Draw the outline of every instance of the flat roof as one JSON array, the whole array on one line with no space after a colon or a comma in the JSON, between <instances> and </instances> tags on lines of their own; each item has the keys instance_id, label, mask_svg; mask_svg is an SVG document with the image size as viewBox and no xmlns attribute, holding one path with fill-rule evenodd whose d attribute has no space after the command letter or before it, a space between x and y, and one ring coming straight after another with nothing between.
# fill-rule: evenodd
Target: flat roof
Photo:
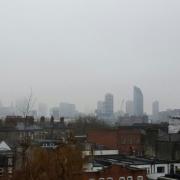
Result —
<instances>
[{"instance_id":1,"label":"flat roof","mask_svg":"<svg viewBox=\"0 0 180 180\"><path fill-rule=\"evenodd\" d=\"M155 159L151 159L140 157L125 156L117 155L114 155L110 156L100 156L102 157L98 156L94 158L100 161L103 160L103 161L107 161L113 163L117 163L129 165L141 165L158 164L165 164L170 163L170 161L164 160ZM171 161L173 162L180 163L179 161Z\"/></svg>"}]
</instances>

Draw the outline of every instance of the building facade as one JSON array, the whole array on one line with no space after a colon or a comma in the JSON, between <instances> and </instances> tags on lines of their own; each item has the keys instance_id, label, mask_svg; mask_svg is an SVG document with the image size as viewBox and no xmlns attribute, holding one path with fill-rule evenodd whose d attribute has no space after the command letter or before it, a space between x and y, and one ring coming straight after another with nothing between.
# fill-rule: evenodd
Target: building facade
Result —
<instances>
[{"instance_id":1,"label":"building facade","mask_svg":"<svg viewBox=\"0 0 180 180\"><path fill-rule=\"evenodd\" d=\"M130 116L132 116L134 111L133 108L133 101L126 101L126 114Z\"/></svg>"},{"instance_id":2,"label":"building facade","mask_svg":"<svg viewBox=\"0 0 180 180\"><path fill-rule=\"evenodd\" d=\"M105 100L104 104L105 108L105 116L108 117L112 117L114 112L114 98L112 94L109 93L105 95Z\"/></svg>"},{"instance_id":3,"label":"building facade","mask_svg":"<svg viewBox=\"0 0 180 180\"><path fill-rule=\"evenodd\" d=\"M114 130L99 130L95 131L95 130L88 133L87 139L89 143L90 143L103 146L108 149L118 149L120 154L131 155L139 155L139 156L143 155L143 154L142 135L140 130L133 128L123 128L125 127Z\"/></svg>"},{"instance_id":4,"label":"building facade","mask_svg":"<svg viewBox=\"0 0 180 180\"><path fill-rule=\"evenodd\" d=\"M158 121L159 119L159 102L158 101L154 101L152 104L152 117L154 121Z\"/></svg>"},{"instance_id":5,"label":"building facade","mask_svg":"<svg viewBox=\"0 0 180 180\"><path fill-rule=\"evenodd\" d=\"M72 118L77 117L75 116L79 113L77 113L75 104L65 103L60 103L59 108L60 112L60 116L63 117L68 118Z\"/></svg>"},{"instance_id":6,"label":"building facade","mask_svg":"<svg viewBox=\"0 0 180 180\"><path fill-rule=\"evenodd\" d=\"M145 180L147 179L146 175L146 171L145 170L136 168L128 167L118 164L113 164L113 165L106 167L108 168L104 168L101 170L85 172L84 171L82 180Z\"/></svg>"},{"instance_id":7,"label":"building facade","mask_svg":"<svg viewBox=\"0 0 180 180\"><path fill-rule=\"evenodd\" d=\"M134 89L134 91L133 100L134 98L133 102L134 106L133 104L134 111L134 115L137 116L142 116L144 113L144 105L143 98L143 94L140 88L139 88L135 86Z\"/></svg>"}]
</instances>

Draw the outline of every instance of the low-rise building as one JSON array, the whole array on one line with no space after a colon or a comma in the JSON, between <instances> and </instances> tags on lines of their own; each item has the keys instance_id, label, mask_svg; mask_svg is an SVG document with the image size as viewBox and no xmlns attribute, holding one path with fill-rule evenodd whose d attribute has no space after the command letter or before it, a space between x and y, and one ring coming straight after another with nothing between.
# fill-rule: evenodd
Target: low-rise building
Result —
<instances>
[{"instance_id":1,"label":"low-rise building","mask_svg":"<svg viewBox=\"0 0 180 180\"><path fill-rule=\"evenodd\" d=\"M145 180L147 179L146 175L146 171L145 170L132 167L125 166L121 164L113 164L109 166L98 170L93 170L86 172L83 173L83 180Z\"/></svg>"},{"instance_id":2,"label":"low-rise building","mask_svg":"<svg viewBox=\"0 0 180 180\"><path fill-rule=\"evenodd\" d=\"M110 149L118 149L120 154L133 155L143 155L143 154L142 135L140 130L139 130L135 128L127 127L122 127L124 128L120 128L111 130L95 130L88 133L87 138L88 142L93 144L102 145Z\"/></svg>"},{"instance_id":3,"label":"low-rise building","mask_svg":"<svg viewBox=\"0 0 180 180\"><path fill-rule=\"evenodd\" d=\"M8 178L12 177L14 170L14 160L15 160L13 151L12 150L3 140L0 144L0 178L3 177L10 177Z\"/></svg>"}]
</instances>

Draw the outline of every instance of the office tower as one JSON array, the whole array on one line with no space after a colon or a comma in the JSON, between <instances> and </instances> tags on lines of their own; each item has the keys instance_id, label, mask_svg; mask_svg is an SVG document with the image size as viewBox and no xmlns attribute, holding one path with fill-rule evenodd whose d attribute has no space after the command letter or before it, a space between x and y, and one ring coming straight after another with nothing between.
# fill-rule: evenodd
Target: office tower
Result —
<instances>
[{"instance_id":1,"label":"office tower","mask_svg":"<svg viewBox=\"0 0 180 180\"><path fill-rule=\"evenodd\" d=\"M114 109L114 99L112 94L109 93L105 95L104 108L105 112L105 116L108 118L109 118L113 117Z\"/></svg>"},{"instance_id":2,"label":"office tower","mask_svg":"<svg viewBox=\"0 0 180 180\"><path fill-rule=\"evenodd\" d=\"M100 114L104 114L105 110L105 103L102 101L98 101L97 106L97 112Z\"/></svg>"},{"instance_id":3,"label":"office tower","mask_svg":"<svg viewBox=\"0 0 180 180\"><path fill-rule=\"evenodd\" d=\"M103 118L105 111L105 105L104 101L98 101L97 105L96 114L99 118Z\"/></svg>"},{"instance_id":4,"label":"office tower","mask_svg":"<svg viewBox=\"0 0 180 180\"><path fill-rule=\"evenodd\" d=\"M133 104L134 111L134 115L137 116L143 116L144 112L143 107L143 94L140 88L139 88L135 86L134 89L134 95L133 100L134 98L133 102L134 106Z\"/></svg>"},{"instance_id":5,"label":"office tower","mask_svg":"<svg viewBox=\"0 0 180 180\"><path fill-rule=\"evenodd\" d=\"M62 102L64 103L60 103L59 108L60 112L60 116L62 117L69 118L73 118L77 115L76 106L73 104Z\"/></svg>"},{"instance_id":6,"label":"office tower","mask_svg":"<svg viewBox=\"0 0 180 180\"><path fill-rule=\"evenodd\" d=\"M51 109L51 116L53 116L54 120L59 120L60 118L60 114L59 107L54 107L52 108Z\"/></svg>"},{"instance_id":7,"label":"office tower","mask_svg":"<svg viewBox=\"0 0 180 180\"><path fill-rule=\"evenodd\" d=\"M154 101L152 104L152 116L154 120L159 120L159 102L158 101Z\"/></svg>"},{"instance_id":8,"label":"office tower","mask_svg":"<svg viewBox=\"0 0 180 180\"><path fill-rule=\"evenodd\" d=\"M44 103L39 103L38 108L38 116L41 117L42 116L46 117L48 114L48 109L46 104Z\"/></svg>"},{"instance_id":9,"label":"office tower","mask_svg":"<svg viewBox=\"0 0 180 180\"><path fill-rule=\"evenodd\" d=\"M133 107L133 101L126 101L126 114L129 114L127 115L132 116L134 112Z\"/></svg>"}]
</instances>

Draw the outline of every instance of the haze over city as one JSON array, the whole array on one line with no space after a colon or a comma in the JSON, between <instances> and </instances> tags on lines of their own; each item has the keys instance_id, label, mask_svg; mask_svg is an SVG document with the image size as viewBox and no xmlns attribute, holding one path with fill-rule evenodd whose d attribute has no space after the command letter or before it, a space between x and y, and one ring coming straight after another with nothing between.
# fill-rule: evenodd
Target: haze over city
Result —
<instances>
[{"instance_id":1,"label":"haze over city","mask_svg":"<svg viewBox=\"0 0 180 180\"><path fill-rule=\"evenodd\" d=\"M10 104L11 102L28 95L31 88L34 96L38 102L45 102L50 106L54 106L60 102L68 102L76 104L78 109L83 112L93 112L96 107L97 101L103 98L107 91L115 95L115 108L118 110L123 99L127 100L132 99L134 85L140 87L144 95L144 106L145 112L150 113L153 100L159 100L161 109L174 108L179 108L179 97L180 87L179 83L180 52L178 51L180 37L179 33L180 29L179 20L180 20L179 1L159 0L146 1L142 0L110 0L93 0L89 1L77 0L64 0L60 1L56 0L52 0L50 4L48 0L32 0L24 3L24 0L9 1L3 0L0 3L0 19L1 25L0 32L0 60L1 64L0 69L1 74L0 79L1 84L0 99L4 104Z\"/></svg>"}]
</instances>

